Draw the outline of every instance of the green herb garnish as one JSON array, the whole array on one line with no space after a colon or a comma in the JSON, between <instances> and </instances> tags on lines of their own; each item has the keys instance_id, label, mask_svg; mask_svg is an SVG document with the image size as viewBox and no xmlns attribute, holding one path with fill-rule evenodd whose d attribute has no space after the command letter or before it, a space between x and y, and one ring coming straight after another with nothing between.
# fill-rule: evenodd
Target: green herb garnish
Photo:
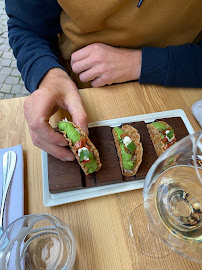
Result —
<instances>
[{"instance_id":1,"label":"green herb garnish","mask_svg":"<svg viewBox=\"0 0 202 270\"><path fill-rule=\"evenodd\" d=\"M167 135L167 136L170 140L172 138L174 134L174 130L172 128Z\"/></svg>"},{"instance_id":2,"label":"green herb garnish","mask_svg":"<svg viewBox=\"0 0 202 270\"><path fill-rule=\"evenodd\" d=\"M90 151L86 150L82 150L80 154L80 161L83 161L86 156L89 160L90 159L94 158L93 152L92 154Z\"/></svg>"},{"instance_id":3,"label":"green herb garnish","mask_svg":"<svg viewBox=\"0 0 202 270\"><path fill-rule=\"evenodd\" d=\"M127 149L131 150L129 151L132 152L136 149L136 146L134 142L132 142L127 145Z\"/></svg>"}]
</instances>

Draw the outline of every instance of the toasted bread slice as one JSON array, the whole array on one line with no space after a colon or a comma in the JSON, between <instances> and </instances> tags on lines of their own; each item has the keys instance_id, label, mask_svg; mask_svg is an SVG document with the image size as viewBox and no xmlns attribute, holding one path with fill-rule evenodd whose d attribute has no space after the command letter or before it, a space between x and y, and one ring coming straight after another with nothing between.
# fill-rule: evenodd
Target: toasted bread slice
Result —
<instances>
[{"instance_id":1,"label":"toasted bread slice","mask_svg":"<svg viewBox=\"0 0 202 270\"><path fill-rule=\"evenodd\" d=\"M98 171L101 167L102 165L100 160L99 153L95 146L91 141L87 135L80 127L76 125L73 122L67 121L70 122L73 126L81 135L81 139L87 142L84 143L86 144L89 149L89 150L93 155L97 163L97 166L96 171ZM78 162L85 174L86 175L91 174L88 172L88 168L85 165L86 163L80 161L80 156L79 158L78 150L72 142L70 138L69 139L65 131L61 131L60 129L60 131L64 136L68 142L69 146L71 150L74 154Z\"/></svg>"},{"instance_id":2,"label":"toasted bread slice","mask_svg":"<svg viewBox=\"0 0 202 270\"><path fill-rule=\"evenodd\" d=\"M170 142L170 146L168 146L168 144L164 142L163 142L161 137L162 133L154 126L151 124L147 124L148 131L157 155L159 157L163 152L174 143L176 142L176 138L174 133L173 136L173 143L171 144ZM162 121L157 121L160 123L164 124L167 128L167 130L172 129L166 122Z\"/></svg>"},{"instance_id":3,"label":"toasted bread slice","mask_svg":"<svg viewBox=\"0 0 202 270\"><path fill-rule=\"evenodd\" d=\"M142 161L142 157L143 153L142 143L140 141L140 136L137 130L133 127L129 125L123 125L121 128L125 135L129 137L134 143L136 147L134 153L135 162L133 163L135 164L133 168L130 170L125 169L123 165L123 162L121 149L120 144L118 138L117 132L113 129L112 132L114 139L115 145L116 147L122 173L125 176L134 176L137 172L140 165Z\"/></svg>"}]
</instances>

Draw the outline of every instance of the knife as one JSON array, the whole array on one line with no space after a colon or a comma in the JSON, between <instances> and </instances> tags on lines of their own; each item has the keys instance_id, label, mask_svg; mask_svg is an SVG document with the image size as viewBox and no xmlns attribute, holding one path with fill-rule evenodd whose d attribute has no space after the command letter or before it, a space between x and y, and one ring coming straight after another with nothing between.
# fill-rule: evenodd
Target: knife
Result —
<instances>
[{"instance_id":1,"label":"knife","mask_svg":"<svg viewBox=\"0 0 202 270\"><path fill-rule=\"evenodd\" d=\"M9 188L13 175L15 169L17 156L16 157L16 153L13 151L8 151L4 153L3 158L3 173L2 192L1 204L0 215L0 236L1 236L3 229L3 219L5 206L6 198Z\"/></svg>"}]
</instances>

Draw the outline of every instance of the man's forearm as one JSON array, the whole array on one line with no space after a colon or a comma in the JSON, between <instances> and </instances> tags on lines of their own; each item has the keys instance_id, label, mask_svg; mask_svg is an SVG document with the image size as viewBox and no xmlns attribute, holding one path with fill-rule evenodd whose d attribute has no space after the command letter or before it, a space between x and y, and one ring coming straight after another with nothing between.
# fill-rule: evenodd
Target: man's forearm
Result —
<instances>
[{"instance_id":1,"label":"man's forearm","mask_svg":"<svg viewBox=\"0 0 202 270\"><path fill-rule=\"evenodd\" d=\"M60 30L59 18L61 9L56 1L54 0L41 1L37 0L30 4L30 1L10 0L6 0L6 10L9 17L8 23L9 39L10 46L12 47L14 54L17 60L17 64L20 71L26 87L31 92L35 91L38 87L39 83L45 74L51 69L55 67L63 68L60 63L58 56L57 45L57 34Z\"/></svg>"},{"instance_id":2,"label":"man's forearm","mask_svg":"<svg viewBox=\"0 0 202 270\"><path fill-rule=\"evenodd\" d=\"M178 46L170 46L166 48L143 48L142 53L142 67L141 74L139 82L143 84L158 84L166 86L187 87L202 87L202 41L197 44L190 44Z\"/></svg>"}]
</instances>

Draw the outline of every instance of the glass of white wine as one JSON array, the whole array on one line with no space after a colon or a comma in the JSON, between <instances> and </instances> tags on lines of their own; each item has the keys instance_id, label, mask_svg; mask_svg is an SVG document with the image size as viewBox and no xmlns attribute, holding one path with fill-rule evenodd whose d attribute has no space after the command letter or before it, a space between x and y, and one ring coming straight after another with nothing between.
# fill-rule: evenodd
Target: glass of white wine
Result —
<instances>
[{"instance_id":1,"label":"glass of white wine","mask_svg":"<svg viewBox=\"0 0 202 270\"><path fill-rule=\"evenodd\" d=\"M190 260L197 262L202 262L202 130L186 137L173 145L161 155L151 167L146 177L143 190L143 195L144 203L135 209L132 213L129 220L129 231L133 241L137 248L146 255L154 257L163 257L174 251ZM146 211L146 217L144 218L144 208Z\"/></svg>"}]
</instances>

